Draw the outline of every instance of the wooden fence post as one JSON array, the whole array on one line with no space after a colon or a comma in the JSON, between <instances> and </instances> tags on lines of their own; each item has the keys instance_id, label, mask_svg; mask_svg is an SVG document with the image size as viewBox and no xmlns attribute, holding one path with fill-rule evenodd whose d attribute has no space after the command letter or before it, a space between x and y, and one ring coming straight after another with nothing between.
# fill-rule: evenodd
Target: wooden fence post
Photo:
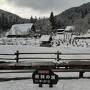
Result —
<instances>
[{"instance_id":1,"label":"wooden fence post","mask_svg":"<svg viewBox=\"0 0 90 90\"><path fill-rule=\"evenodd\" d=\"M79 72L79 78L83 78L83 73L85 72Z\"/></svg>"},{"instance_id":2,"label":"wooden fence post","mask_svg":"<svg viewBox=\"0 0 90 90\"><path fill-rule=\"evenodd\" d=\"M15 54L16 56L16 61L18 64L19 60L19 51L17 50Z\"/></svg>"},{"instance_id":3,"label":"wooden fence post","mask_svg":"<svg viewBox=\"0 0 90 90\"><path fill-rule=\"evenodd\" d=\"M59 55L59 51L57 51L57 61L59 61L60 60Z\"/></svg>"}]
</instances>

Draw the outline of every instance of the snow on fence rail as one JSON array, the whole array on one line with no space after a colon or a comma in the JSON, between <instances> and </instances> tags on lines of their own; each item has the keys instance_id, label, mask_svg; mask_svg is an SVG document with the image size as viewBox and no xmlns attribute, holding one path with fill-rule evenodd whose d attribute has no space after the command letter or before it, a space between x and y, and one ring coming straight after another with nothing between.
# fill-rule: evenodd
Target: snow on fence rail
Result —
<instances>
[{"instance_id":1,"label":"snow on fence rail","mask_svg":"<svg viewBox=\"0 0 90 90\"><path fill-rule=\"evenodd\" d=\"M82 61L86 61L90 60L90 56L89 58L82 58L84 57L80 58L77 58L77 56L81 56L86 55L87 56L88 55L89 57L90 53L62 53L58 51L56 52L40 52L26 53L21 53L18 51L14 52L16 53L10 54L0 54L0 60L16 60L17 64L21 58L21 60L28 59L47 59L45 60L49 59L53 59L57 61L61 61L65 60L68 61L66 60L70 61L74 60L72 61L77 61L81 60ZM9 57L10 56L15 56L15 58L6 58L5 56ZM69 56L70 56L70 57L74 55L76 58L67 58ZM25 57L25 55L29 55L29 57ZM52 57L49 57L50 55L54 55L54 57L50 56ZM38 55L39 56L34 56L34 55ZM66 58L64 58L63 59L64 55ZM48 56L44 56L44 55L48 55ZM23 55L23 57L20 56ZM44 57L42 57L43 54ZM33 54L33 58L32 56ZM30 55L31 55L31 56L30 57ZM4 57L1 57L2 56ZM63 57L62 57L62 56L63 56Z\"/></svg>"}]
</instances>

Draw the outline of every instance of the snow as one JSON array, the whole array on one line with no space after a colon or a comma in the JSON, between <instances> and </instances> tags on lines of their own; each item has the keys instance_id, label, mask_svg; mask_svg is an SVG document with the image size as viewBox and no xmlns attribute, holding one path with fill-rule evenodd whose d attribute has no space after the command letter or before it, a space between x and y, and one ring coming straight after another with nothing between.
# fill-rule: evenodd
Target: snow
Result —
<instances>
[{"instance_id":1,"label":"snow","mask_svg":"<svg viewBox=\"0 0 90 90\"><path fill-rule=\"evenodd\" d=\"M14 54L18 49L20 53L30 53L38 52L36 53L48 52L52 52L56 53L58 51L64 54L65 53L90 53L90 39L83 40L83 38L80 42L80 40L73 43L71 42L71 43L67 40L64 41L65 37L64 38L64 34L59 35L58 33L56 36L53 36L53 46L51 47L40 47L40 41L48 41L50 39L50 35L44 35L40 38L36 39L37 38L4 38L0 38L0 53L7 54ZM90 79L83 78L81 79L60 79L57 85L53 85L55 86L53 88L49 88L48 85L43 85L43 87L41 88L38 87L38 85L33 84L32 79L22 80L14 80L2 82L0 82L0 90L41 90L61 90L90 90ZM28 24L30 23L26 24L19 24L13 25L9 33L7 34L13 35L20 34L18 35L26 34L31 28L32 24ZM45 65L45 62L56 63L60 63L64 62L68 63L68 61L63 60L57 61L54 59L45 59L47 60L39 59L41 60L37 59L32 60L30 59L28 60L22 60L18 61L22 64L26 64L24 65L30 64L34 65L34 63L44 63ZM31 77L32 75L32 73L5 73L0 73L0 78L9 78L26 77ZM74 55L60 55L60 58L63 59L90 59L90 55L77 55L77 57ZM55 73L60 77L78 77L79 75L79 73L77 72L61 72L59 73ZM56 58L57 56L53 54L49 55L48 55L42 54L44 55L20 55L21 59L23 57L47 57ZM73 30L75 28L72 26L67 26L65 29L65 31ZM9 56L9 57L6 55L0 55L0 58L4 57L7 58L14 58L17 56ZM90 77L90 72L85 72L84 75L84 77ZM90 36L89 31L87 34L80 36L76 36L79 37L88 37ZM68 35L70 38L67 39L72 39L73 42L73 40L75 36L70 37L71 34ZM10 61L8 62L13 62L15 63L17 61ZM6 45L1 45L4 44ZM86 45L87 44L89 45Z\"/></svg>"},{"instance_id":2,"label":"snow","mask_svg":"<svg viewBox=\"0 0 90 90\"><path fill-rule=\"evenodd\" d=\"M58 85L54 85L53 88L49 88L49 86L47 85L43 85L43 87L41 88L37 87L39 86L35 84L33 84L32 79L29 79L25 80L19 80L15 81L13 80L4 82L0 82L0 90L51 90L49 89L54 90L90 90L90 79L66 79L68 80L64 79L58 80L60 81L56 84ZM30 73L31 74L26 74L20 73L22 74L0 74L0 77L4 78L5 77L11 78L18 77L31 77L32 74ZM79 75L76 73L56 73L60 76L65 76L63 77L71 76L72 78L72 76L76 77ZM87 72L86 75L88 74ZM90 76L90 73L89 74Z\"/></svg>"},{"instance_id":3,"label":"snow","mask_svg":"<svg viewBox=\"0 0 90 90\"><path fill-rule=\"evenodd\" d=\"M23 80L19 80L15 81L14 80L2 82L0 82L0 90L26 90L24 89L29 90L51 90L49 89L54 90L90 90L90 79L86 79L86 78L84 79L67 79L69 80L64 79L60 79L57 85L53 85L55 86L53 88L49 88L49 86L47 85L43 85L43 87L41 88L38 87L38 85L33 84L32 79ZM60 46L50 47L42 47L36 46L38 47L31 45L0 45L0 53L15 53L18 49L20 53L21 52L25 52L23 53L28 52L26 53L31 52L56 52L58 51L62 53L90 53L90 47L85 47L87 46L82 47L80 46L78 47L70 45L61 44ZM15 74L11 73L12 74L8 73L7 74L3 73L5 74L0 74L0 78L9 78L24 77L31 77L32 74L30 73L13 73ZM62 72L58 73L55 74L57 74L61 77L78 77L78 72L72 72L74 73L70 72L72 73L67 72L63 73ZM89 60L90 56L90 55L78 55L77 57L73 55L71 56L62 56L61 54L61 58L88 58ZM45 62L46 60L28 60L30 61L25 61L25 63L32 62L43 62L41 61ZM39 55L38 58L39 56L44 57L56 57L56 55L49 55L51 56L45 55ZM88 72L87 72L83 74L85 75L83 76L90 77L90 73ZM47 60L49 62L53 62L58 63L54 60ZM30 57L27 55L25 56L24 57ZM15 58L13 55L11 58ZM32 40L33 42L34 44L34 39ZM20 57L23 57L22 54ZM6 57L7 59L7 56L3 56ZM0 56L0 57L4 57L2 56ZM32 56L33 58L33 55ZM22 60L21 61L22 63Z\"/></svg>"},{"instance_id":4,"label":"snow","mask_svg":"<svg viewBox=\"0 0 90 90\"><path fill-rule=\"evenodd\" d=\"M40 89L38 86L39 85L33 84L32 79L28 79L26 80L19 80L15 81L13 80L4 82L0 82L0 90L90 90L90 79L67 79L69 80L64 79L58 80L60 81L56 84L58 85L54 85L53 88L49 88L49 86L47 85L43 85L42 89L41 87ZM72 75L76 76L78 74L76 73L63 73L68 76ZM22 74L18 74L19 77L19 75L22 76L26 76L24 77L31 76L31 74L26 74L28 75ZM6 76L7 77L8 76L9 77L11 76L11 77L15 76L17 77L17 74L13 74L13 76L10 74L10 76L9 75L8 73ZM61 73L57 73L60 75L61 75ZM5 78L5 75L4 76Z\"/></svg>"},{"instance_id":5,"label":"snow","mask_svg":"<svg viewBox=\"0 0 90 90\"><path fill-rule=\"evenodd\" d=\"M50 37L50 35L42 35L40 39L40 41L49 41Z\"/></svg>"},{"instance_id":6,"label":"snow","mask_svg":"<svg viewBox=\"0 0 90 90\"><path fill-rule=\"evenodd\" d=\"M51 45L54 47L58 46L62 47L64 44L64 46L68 46L69 44L69 46L78 47L90 47L90 39L86 37L90 37L90 34L88 33L84 35L79 36L73 35L71 35L71 33L66 34L68 33L64 34L60 34L54 35L52 37ZM49 41L50 39L50 35L42 35L40 39L40 37L36 38L35 37L31 38L33 37L27 38L7 38L9 37L0 38L0 45L25 45L36 46L40 46L40 43L43 41ZM81 37L82 37L82 36L86 38L84 39L75 39Z\"/></svg>"},{"instance_id":7,"label":"snow","mask_svg":"<svg viewBox=\"0 0 90 90\"><path fill-rule=\"evenodd\" d=\"M88 29L87 33L90 33L90 29Z\"/></svg>"},{"instance_id":8,"label":"snow","mask_svg":"<svg viewBox=\"0 0 90 90\"><path fill-rule=\"evenodd\" d=\"M73 26L68 26L65 28L65 32L66 31L74 30L75 27Z\"/></svg>"}]
</instances>

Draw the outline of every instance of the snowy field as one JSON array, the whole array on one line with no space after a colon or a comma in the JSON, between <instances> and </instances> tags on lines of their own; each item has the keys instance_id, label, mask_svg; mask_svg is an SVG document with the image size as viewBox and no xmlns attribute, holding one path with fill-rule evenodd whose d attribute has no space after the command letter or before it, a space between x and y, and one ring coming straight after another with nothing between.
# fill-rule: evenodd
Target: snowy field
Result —
<instances>
[{"instance_id":1,"label":"snowy field","mask_svg":"<svg viewBox=\"0 0 90 90\"><path fill-rule=\"evenodd\" d=\"M49 88L49 86L48 85L44 85L43 88L39 88L38 85L33 84L32 80L30 79L26 79L28 80L19 80L15 81L13 80L4 82L0 82L0 90L51 90L49 89L54 90L90 90L90 79L64 79L59 80L58 84L56 86L55 84L53 88ZM0 53L15 53L18 49L21 52L25 52L23 53L28 52L56 52L58 51L62 53L90 53L90 48L84 47L76 47L66 46L62 45L62 46L47 48L49 47L35 47L27 45L0 45ZM23 73L19 74L10 74L6 73L8 74L0 74L0 78L6 78L21 77L28 77L32 75L33 74L26 74L28 73L24 74ZM62 76L66 77L68 76L71 77L78 77L78 73L57 73L58 75L64 77ZM87 55L83 56L78 56L78 58L90 58L90 55L87 56ZM89 76L90 78L90 73L85 73L84 76ZM68 58L73 58L71 57L75 58L75 56L69 56ZM36 62L33 60L29 60L29 62ZM55 62L55 60L49 60L47 61ZM62 55L62 58L67 58L66 56L64 57ZM50 57L52 57L51 55ZM55 57L54 55L53 57Z\"/></svg>"},{"instance_id":2,"label":"snowy field","mask_svg":"<svg viewBox=\"0 0 90 90\"><path fill-rule=\"evenodd\" d=\"M26 80L16 80L18 81L11 80L13 81L0 82L0 90L90 90L90 79L64 79L58 80L60 81L56 84L58 85L54 85L53 88L49 88L49 86L47 85L43 85L43 87L41 88L37 87L39 86L35 84L33 84L32 79L28 79ZM77 73L64 73L63 75L65 76L69 75L67 76L77 76ZM2 75L2 77L6 77L5 76L7 77L10 77L11 76L11 77L18 76L17 74L11 75L9 76L9 74L7 74L7 76L5 75ZM25 74L27 75L22 74L18 74L21 76L32 76L29 74ZM59 76L63 76L61 75L63 74L59 74ZM87 73L86 74L87 76ZM1 77L1 74L0 76Z\"/></svg>"},{"instance_id":3,"label":"snowy field","mask_svg":"<svg viewBox=\"0 0 90 90\"><path fill-rule=\"evenodd\" d=\"M67 79L69 80L63 79L59 80L58 84L56 86L55 84L53 88L49 88L49 86L47 85L43 85L43 87L41 88L38 87L38 85L33 84L32 79L28 79L26 80L19 80L15 81L13 80L4 82L0 82L0 90L50 90L48 89L53 90L90 90L90 84L89 86L90 82L90 79ZM26 74L20 73L22 74L6 74L8 75L4 74L0 74L0 79L2 76L2 78L6 77L10 78L17 77L24 77L22 76L27 77L31 77L32 74L30 73L31 74ZM58 74L60 76L64 76L65 77L69 76L74 77L72 76L77 77L78 75L78 73L55 73ZM85 73L84 76L90 75L89 73Z\"/></svg>"}]
</instances>

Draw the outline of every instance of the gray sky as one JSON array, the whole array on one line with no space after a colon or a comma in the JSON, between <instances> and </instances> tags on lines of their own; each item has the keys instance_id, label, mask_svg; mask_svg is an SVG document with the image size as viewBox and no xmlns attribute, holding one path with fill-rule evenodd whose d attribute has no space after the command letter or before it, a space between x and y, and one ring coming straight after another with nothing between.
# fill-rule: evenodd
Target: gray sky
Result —
<instances>
[{"instance_id":1,"label":"gray sky","mask_svg":"<svg viewBox=\"0 0 90 90\"><path fill-rule=\"evenodd\" d=\"M22 17L26 18L30 18L31 14L33 16L41 17L45 16L47 17L49 16L51 11L53 11L55 15L60 13L66 9L73 7L78 6L84 3L90 2L90 0L0 0L0 9L2 9L16 14Z\"/></svg>"}]
</instances>

